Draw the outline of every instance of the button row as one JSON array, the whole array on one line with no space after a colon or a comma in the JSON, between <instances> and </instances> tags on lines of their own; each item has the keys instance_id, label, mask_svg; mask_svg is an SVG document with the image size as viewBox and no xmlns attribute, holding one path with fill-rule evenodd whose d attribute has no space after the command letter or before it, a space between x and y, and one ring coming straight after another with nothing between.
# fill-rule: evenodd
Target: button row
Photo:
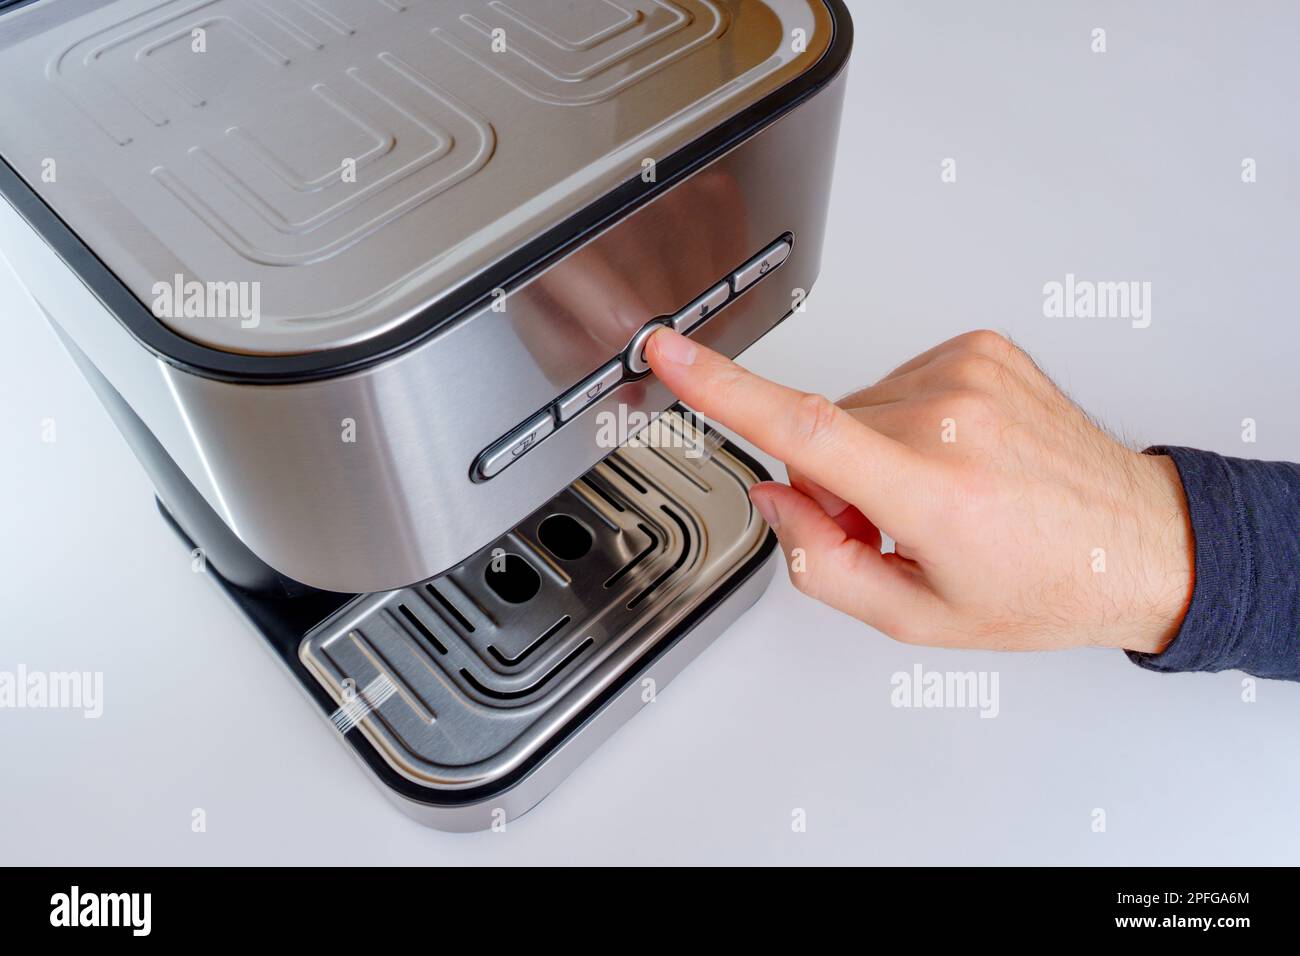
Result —
<instances>
[{"instance_id":1,"label":"button row","mask_svg":"<svg viewBox=\"0 0 1300 956\"><path fill-rule=\"evenodd\" d=\"M637 332L625 352L624 361L629 371L637 376L650 370L644 352L645 344L658 328L669 325L681 334L687 334L727 303L732 295L741 293L785 262L791 251L791 244L783 239L770 247L732 275L730 281L720 283L695 302L668 320L655 319Z\"/></svg>"},{"instance_id":2,"label":"button row","mask_svg":"<svg viewBox=\"0 0 1300 956\"><path fill-rule=\"evenodd\" d=\"M785 262L791 251L790 242L782 240L776 243L691 304L670 318L655 319L638 331L626 349L622 358L611 361L559 399L552 410L543 411L508 434L479 457L476 469L479 480L492 478L551 434L559 424L566 423L623 382L625 371L638 376L651 371L644 352L648 338L661 328L670 327L683 334L691 332L727 304L733 295L738 295Z\"/></svg>"}]
</instances>

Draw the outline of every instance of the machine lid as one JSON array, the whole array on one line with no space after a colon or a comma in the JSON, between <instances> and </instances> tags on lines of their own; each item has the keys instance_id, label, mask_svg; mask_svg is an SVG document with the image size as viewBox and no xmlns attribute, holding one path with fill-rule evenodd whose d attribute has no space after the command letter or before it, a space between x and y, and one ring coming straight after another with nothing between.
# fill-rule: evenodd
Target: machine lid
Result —
<instances>
[{"instance_id":1,"label":"machine lid","mask_svg":"<svg viewBox=\"0 0 1300 956\"><path fill-rule=\"evenodd\" d=\"M417 324L425 331L460 307L473 281L621 190L652 191L686 149L743 114L751 114L812 70L833 43L836 22L824 0L56 0L32 0L0 14L0 156L53 213L52 220L81 250L78 272L107 268L181 344L242 356L315 358L386 342Z\"/></svg>"}]
</instances>

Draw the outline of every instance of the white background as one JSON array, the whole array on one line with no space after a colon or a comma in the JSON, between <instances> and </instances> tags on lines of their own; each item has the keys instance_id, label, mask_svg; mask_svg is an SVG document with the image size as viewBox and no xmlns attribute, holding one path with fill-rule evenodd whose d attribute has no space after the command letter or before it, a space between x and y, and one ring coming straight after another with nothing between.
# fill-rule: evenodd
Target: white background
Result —
<instances>
[{"instance_id":1,"label":"white background","mask_svg":"<svg viewBox=\"0 0 1300 956\"><path fill-rule=\"evenodd\" d=\"M106 708L99 721L60 711L0 711L0 863L233 863L1237 863L1300 863L1300 686L1259 681L1257 703L1242 702L1241 674L1162 676L1138 670L1116 651L1003 656L906 648L796 594L782 576L752 610L539 807L500 833L449 835L422 828L390 808L260 643L189 562L157 515L144 475L49 330L8 273L0 274L0 312L8 338L0 352L0 669L103 670ZM837 396L952 334L981 326L1009 331L1084 406L1131 442L1188 444L1246 457L1300 459L1300 338L1295 280L1300 248L1300 123L1296 103L1300 10L1294 3L899 3L853 6L858 24L824 265L807 311L745 354L751 368L793 385ZM1151 281L1153 324L1139 331L1123 320L1044 319L1042 285L1070 273L1089 279ZM919 663L928 669L998 671L1001 715L890 707L890 675ZM1258 160L1258 183L1241 183L1242 158ZM1092 28L1106 28L1108 53L1090 52ZM958 182L940 183L940 162L957 159ZM1258 421L1258 443L1241 442L1244 417ZM207 811L207 833L190 831L194 807ZM793 809L806 810L807 832L791 832ZM39 440L46 418L57 420L57 442ZM1092 832L1093 808L1106 810L1107 832Z\"/></svg>"}]
</instances>

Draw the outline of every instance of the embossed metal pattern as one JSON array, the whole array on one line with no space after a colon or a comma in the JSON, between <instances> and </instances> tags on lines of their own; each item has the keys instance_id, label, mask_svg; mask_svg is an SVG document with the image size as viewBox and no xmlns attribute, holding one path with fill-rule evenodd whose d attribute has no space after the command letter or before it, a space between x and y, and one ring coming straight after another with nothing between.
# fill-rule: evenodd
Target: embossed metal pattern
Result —
<instances>
[{"instance_id":1,"label":"embossed metal pattern","mask_svg":"<svg viewBox=\"0 0 1300 956\"><path fill-rule=\"evenodd\" d=\"M490 783L515 769L640 658L666 630L758 551L767 532L745 494L756 476L724 449L692 460L685 440L682 447L626 447L531 515L514 530L442 576L408 589L368 596L325 623L302 641L299 658L343 707L368 686L395 687L361 723L361 730L400 774L430 787L457 789ZM484 583L494 555L520 555L539 573L539 588L532 600L511 605ZM558 515L576 522L590 537L589 549L571 551L546 536L545 523ZM664 416L665 434L681 435L682 418L675 413Z\"/></svg>"},{"instance_id":2,"label":"embossed metal pattern","mask_svg":"<svg viewBox=\"0 0 1300 956\"><path fill-rule=\"evenodd\" d=\"M166 314L159 319L181 335L217 348L251 354L289 354L358 343L397 326L513 250L641 172L643 159L667 155L808 69L830 42L830 19L820 0L111 0L42 0L8 14L0 39L0 86L12 94L0 101L0 153L148 306L157 282L257 283L261 307L255 326L235 315Z\"/></svg>"}]
</instances>

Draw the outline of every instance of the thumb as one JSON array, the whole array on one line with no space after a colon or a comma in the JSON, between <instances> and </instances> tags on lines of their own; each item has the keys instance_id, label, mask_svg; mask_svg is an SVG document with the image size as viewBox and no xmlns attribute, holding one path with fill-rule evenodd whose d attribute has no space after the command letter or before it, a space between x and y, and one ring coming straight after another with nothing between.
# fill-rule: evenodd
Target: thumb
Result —
<instances>
[{"instance_id":1,"label":"thumb","mask_svg":"<svg viewBox=\"0 0 1300 956\"><path fill-rule=\"evenodd\" d=\"M777 535L786 558L790 579L797 590L856 618L899 640L912 642L931 632L942 606L926 585L919 567L893 554L880 554L879 547L850 535L813 499L797 489L776 482L763 482L751 487L750 498Z\"/></svg>"}]
</instances>

